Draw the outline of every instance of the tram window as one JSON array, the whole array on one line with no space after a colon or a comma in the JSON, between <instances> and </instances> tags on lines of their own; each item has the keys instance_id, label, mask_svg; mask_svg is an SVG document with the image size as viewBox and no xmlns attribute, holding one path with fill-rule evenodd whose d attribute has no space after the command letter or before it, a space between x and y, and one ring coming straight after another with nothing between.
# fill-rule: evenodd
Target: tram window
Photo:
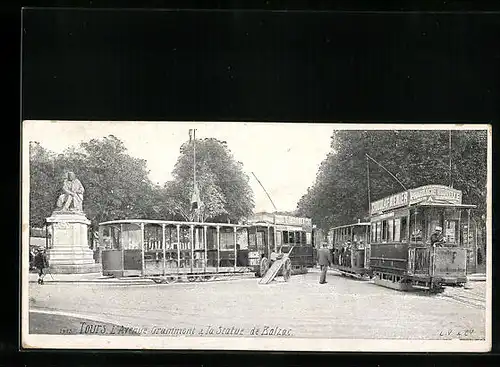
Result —
<instances>
[{"instance_id":1,"label":"tram window","mask_svg":"<svg viewBox=\"0 0 500 367\"><path fill-rule=\"evenodd\" d=\"M373 223L371 225L371 242L376 242L376 225L377 224Z\"/></svg>"},{"instance_id":2,"label":"tram window","mask_svg":"<svg viewBox=\"0 0 500 367\"><path fill-rule=\"evenodd\" d=\"M301 232L295 232L295 244L300 244L301 242Z\"/></svg>"},{"instance_id":3,"label":"tram window","mask_svg":"<svg viewBox=\"0 0 500 367\"><path fill-rule=\"evenodd\" d=\"M307 244L307 236L306 232L301 232L301 242L303 245Z\"/></svg>"},{"instance_id":4,"label":"tram window","mask_svg":"<svg viewBox=\"0 0 500 367\"><path fill-rule=\"evenodd\" d=\"M277 231L276 234L276 245L278 248L281 247L282 243L282 237L283 235L281 231Z\"/></svg>"},{"instance_id":5,"label":"tram window","mask_svg":"<svg viewBox=\"0 0 500 367\"><path fill-rule=\"evenodd\" d=\"M401 237L401 220L400 218L396 218L395 220L394 218L394 235L393 239L395 242L399 242Z\"/></svg>"},{"instance_id":6,"label":"tram window","mask_svg":"<svg viewBox=\"0 0 500 367\"><path fill-rule=\"evenodd\" d=\"M383 220L385 221L382 221L382 241L385 242L387 241L388 237L388 227L387 220Z\"/></svg>"},{"instance_id":7,"label":"tram window","mask_svg":"<svg viewBox=\"0 0 500 367\"><path fill-rule=\"evenodd\" d=\"M234 235L233 231L220 231L220 249L223 250L227 250L234 249Z\"/></svg>"},{"instance_id":8,"label":"tram window","mask_svg":"<svg viewBox=\"0 0 500 367\"><path fill-rule=\"evenodd\" d=\"M265 237L264 238L265 234L263 231L257 231L256 236L257 250L259 251L263 251L266 246Z\"/></svg>"},{"instance_id":9,"label":"tram window","mask_svg":"<svg viewBox=\"0 0 500 367\"><path fill-rule=\"evenodd\" d=\"M249 244L249 248L251 251L255 251L257 249L256 238L256 234L254 233L249 233L248 238Z\"/></svg>"},{"instance_id":10,"label":"tram window","mask_svg":"<svg viewBox=\"0 0 500 367\"><path fill-rule=\"evenodd\" d=\"M376 225L376 238L375 242L381 242L381 222L377 222Z\"/></svg>"},{"instance_id":11,"label":"tram window","mask_svg":"<svg viewBox=\"0 0 500 367\"><path fill-rule=\"evenodd\" d=\"M400 238L401 242L402 242L406 241L407 235L407 219L408 218L405 217L401 218L401 223Z\"/></svg>"},{"instance_id":12,"label":"tram window","mask_svg":"<svg viewBox=\"0 0 500 367\"><path fill-rule=\"evenodd\" d=\"M288 240L289 238L288 244L293 244L295 239L295 235L294 237L295 233L291 231L289 233L288 231L289 236Z\"/></svg>"},{"instance_id":13,"label":"tram window","mask_svg":"<svg viewBox=\"0 0 500 367\"><path fill-rule=\"evenodd\" d=\"M391 219L389 220L388 221L388 241L390 242L394 240L394 221L395 220Z\"/></svg>"},{"instance_id":14,"label":"tram window","mask_svg":"<svg viewBox=\"0 0 500 367\"><path fill-rule=\"evenodd\" d=\"M445 223L445 231L446 241L448 244L459 242L455 240L458 238L457 234L458 224L457 226L458 221L452 220L446 220Z\"/></svg>"},{"instance_id":15,"label":"tram window","mask_svg":"<svg viewBox=\"0 0 500 367\"><path fill-rule=\"evenodd\" d=\"M248 248L248 230L245 228L238 228L237 231L237 246L238 244L240 250L247 250Z\"/></svg>"},{"instance_id":16,"label":"tram window","mask_svg":"<svg viewBox=\"0 0 500 367\"><path fill-rule=\"evenodd\" d=\"M215 250L217 247L216 243L217 239L217 233L215 228L209 228L211 227L207 228L207 249L210 250Z\"/></svg>"},{"instance_id":17,"label":"tram window","mask_svg":"<svg viewBox=\"0 0 500 367\"><path fill-rule=\"evenodd\" d=\"M283 231L283 245L284 245L288 244L289 240L289 235L288 231Z\"/></svg>"}]
</instances>

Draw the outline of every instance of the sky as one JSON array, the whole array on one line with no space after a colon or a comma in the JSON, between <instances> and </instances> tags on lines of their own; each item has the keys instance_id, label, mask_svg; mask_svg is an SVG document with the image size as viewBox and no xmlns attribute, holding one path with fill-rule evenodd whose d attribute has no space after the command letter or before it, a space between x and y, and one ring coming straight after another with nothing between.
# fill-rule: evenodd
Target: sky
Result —
<instances>
[{"instance_id":1,"label":"sky","mask_svg":"<svg viewBox=\"0 0 500 367\"><path fill-rule=\"evenodd\" d=\"M287 211L296 209L297 203L301 197L314 182L320 164L330 150L330 139L334 128L333 124L249 123L227 123L171 122L167 123L147 122L96 122L24 121L23 141L37 141L44 147L57 153L70 146L75 146L82 142L112 134L124 142L129 155L147 160L151 181L162 184L171 178L171 173L178 158L181 144L189 139L189 129L196 128L196 139L212 137L226 142L235 159L243 163L243 169L249 176L255 199L255 212L274 210L272 204L252 173L256 175L268 192L279 211ZM85 177L80 177L81 182L85 185Z\"/></svg>"}]
</instances>

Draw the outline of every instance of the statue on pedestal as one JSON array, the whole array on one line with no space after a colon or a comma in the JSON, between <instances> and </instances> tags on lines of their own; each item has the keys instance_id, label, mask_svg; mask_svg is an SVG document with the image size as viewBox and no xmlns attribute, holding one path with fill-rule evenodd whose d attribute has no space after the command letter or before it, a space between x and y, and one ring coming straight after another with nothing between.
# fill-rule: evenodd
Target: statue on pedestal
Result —
<instances>
[{"instance_id":1,"label":"statue on pedestal","mask_svg":"<svg viewBox=\"0 0 500 367\"><path fill-rule=\"evenodd\" d=\"M57 211L62 211L66 212L70 211L75 212L83 212L83 199L84 187L73 172L68 172L67 177L64 181L62 189L63 193L59 197L57 201Z\"/></svg>"}]
</instances>

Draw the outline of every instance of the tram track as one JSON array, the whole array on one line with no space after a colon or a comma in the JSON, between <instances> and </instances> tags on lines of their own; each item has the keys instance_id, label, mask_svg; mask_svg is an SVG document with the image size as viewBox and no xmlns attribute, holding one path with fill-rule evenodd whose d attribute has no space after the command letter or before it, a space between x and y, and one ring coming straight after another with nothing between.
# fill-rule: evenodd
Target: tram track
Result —
<instances>
[{"instance_id":1,"label":"tram track","mask_svg":"<svg viewBox=\"0 0 500 367\"><path fill-rule=\"evenodd\" d=\"M473 308L484 310L486 309L486 299L484 298L471 297L470 295L462 294L440 294L436 297L440 298L457 303Z\"/></svg>"}]
</instances>

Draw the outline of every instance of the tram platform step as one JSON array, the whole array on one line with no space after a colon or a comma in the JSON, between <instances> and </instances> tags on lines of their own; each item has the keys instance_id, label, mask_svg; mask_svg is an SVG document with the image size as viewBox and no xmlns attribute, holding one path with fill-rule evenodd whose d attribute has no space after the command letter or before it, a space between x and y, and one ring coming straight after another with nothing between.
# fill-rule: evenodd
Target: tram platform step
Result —
<instances>
[{"instance_id":1,"label":"tram platform step","mask_svg":"<svg viewBox=\"0 0 500 367\"><path fill-rule=\"evenodd\" d=\"M403 283L399 282L395 282L385 279L375 278L374 281L375 284L388 288L389 288L401 291L409 291L413 290L413 288L411 284Z\"/></svg>"}]
</instances>

